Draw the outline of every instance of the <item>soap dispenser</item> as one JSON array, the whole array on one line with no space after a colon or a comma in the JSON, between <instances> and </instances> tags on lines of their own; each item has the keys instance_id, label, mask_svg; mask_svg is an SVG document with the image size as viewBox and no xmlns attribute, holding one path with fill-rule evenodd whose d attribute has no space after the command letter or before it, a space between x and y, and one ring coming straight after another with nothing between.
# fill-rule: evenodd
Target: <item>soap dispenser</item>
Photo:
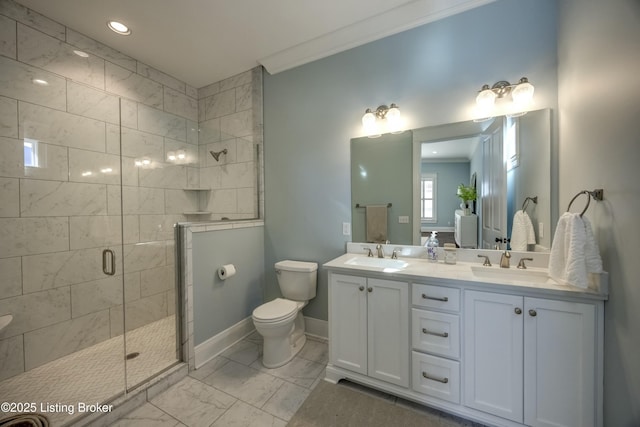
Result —
<instances>
[{"instance_id":1,"label":"soap dispenser","mask_svg":"<svg viewBox=\"0 0 640 427\"><path fill-rule=\"evenodd\" d=\"M438 262L438 250L439 242L436 236L437 232L433 230L430 237L427 241L425 245L427 248L427 259L431 262Z\"/></svg>"}]
</instances>

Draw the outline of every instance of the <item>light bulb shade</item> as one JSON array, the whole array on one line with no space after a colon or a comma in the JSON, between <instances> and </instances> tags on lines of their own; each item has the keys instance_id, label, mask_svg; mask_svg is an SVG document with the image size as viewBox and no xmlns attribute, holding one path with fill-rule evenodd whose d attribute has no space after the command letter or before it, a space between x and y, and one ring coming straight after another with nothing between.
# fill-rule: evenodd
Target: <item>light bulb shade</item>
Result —
<instances>
[{"instance_id":1,"label":"light bulb shade","mask_svg":"<svg viewBox=\"0 0 640 427\"><path fill-rule=\"evenodd\" d=\"M391 108L387 111L386 115L387 125L388 130L392 133L399 132L401 129L401 122L400 118L401 116L399 108L394 104L392 104Z\"/></svg>"},{"instance_id":2,"label":"light bulb shade","mask_svg":"<svg viewBox=\"0 0 640 427\"><path fill-rule=\"evenodd\" d=\"M366 135L373 135L378 133L378 127L376 122L376 118L373 112L368 108L362 118L363 129Z\"/></svg>"},{"instance_id":3,"label":"light bulb shade","mask_svg":"<svg viewBox=\"0 0 640 427\"><path fill-rule=\"evenodd\" d=\"M488 111L494 106L497 95L491 89L487 88L480 91L476 98L476 103L479 109L483 111Z\"/></svg>"},{"instance_id":4,"label":"light bulb shade","mask_svg":"<svg viewBox=\"0 0 640 427\"><path fill-rule=\"evenodd\" d=\"M176 160L176 156L175 152L171 151L167 153L167 159L170 161L174 161Z\"/></svg>"},{"instance_id":5,"label":"light bulb shade","mask_svg":"<svg viewBox=\"0 0 640 427\"><path fill-rule=\"evenodd\" d=\"M518 107L524 107L528 106L531 102L533 97L534 91L534 87L526 78L522 78L519 84L515 86L512 90L512 96L514 104Z\"/></svg>"}]
</instances>

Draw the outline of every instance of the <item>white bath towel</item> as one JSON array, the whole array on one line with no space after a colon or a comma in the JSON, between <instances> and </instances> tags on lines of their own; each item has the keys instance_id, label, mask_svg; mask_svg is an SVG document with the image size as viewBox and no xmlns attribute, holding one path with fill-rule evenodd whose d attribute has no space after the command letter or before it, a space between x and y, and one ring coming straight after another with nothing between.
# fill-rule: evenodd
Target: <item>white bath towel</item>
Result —
<instances>
[{"instance_id":1,"label":"white bath towel","mask_svg":"<svg viewBox=\"0 0 640 427\"><path fill-rule=\"evenodd\" d=\"M589 287L589 273L602 273L602 263L597 243L595 239L588 218L579 216L581 214L567 212L560 217L556 229L552 245L549 262L549 273L552 278L560 283L566 284L585 289Z\"/></svg>"},{"instance_id":2,"label":"white bath towel","mask_svg":"<svg viewBox=\"0 0 640 427\"><path fill-rule=\"evenodd\" d=\"M518 251L527 251L527 245L536 243L535 235L532 222L527 213L519 209L514 215L510 242L511 250Z\"/></svg>"}]
</instances>

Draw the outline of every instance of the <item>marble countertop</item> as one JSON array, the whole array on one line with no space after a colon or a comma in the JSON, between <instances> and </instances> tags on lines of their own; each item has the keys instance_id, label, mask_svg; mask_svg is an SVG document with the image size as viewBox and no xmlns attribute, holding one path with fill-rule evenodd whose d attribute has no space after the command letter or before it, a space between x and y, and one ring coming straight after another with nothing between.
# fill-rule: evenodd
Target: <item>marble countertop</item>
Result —
<instances>
[{"instance_id":1,"label":"marble countertop","mask_svg":"<svg viewBox=\"0 0 640 427\"><path fill-rule=\"evenodd\" d=\"M332 271L355 275L360 274L397 280L416 282L432 282L438 284L464 285L468 287L492 288L493 291L497 291L526 293L531 295L572 297L593 300L608 300L608 275L605 273L594 275L590 289L583 289L567 285L563 285L548 277L548 269L539 267L529 267L526 271L538 276L537 280L527 280L526 273L512 265L508 272L488 270L506 270L495 264L490 267L483 267L481 262L458 262L454 264L446 264L441 260L434 263L422 258L397 257L408 264L404 267L399 269L347 264L350 260L367 257L359 253L352 253L348 252L322 265ZM515 270L514 274L507 277L493 277L504 273L508 274ZM492 276L487 278L482 269L487 269ZM523 276L514 278L515 274ZM546 279L539 277L547 275Z\"/></svg>"}]
</instances>

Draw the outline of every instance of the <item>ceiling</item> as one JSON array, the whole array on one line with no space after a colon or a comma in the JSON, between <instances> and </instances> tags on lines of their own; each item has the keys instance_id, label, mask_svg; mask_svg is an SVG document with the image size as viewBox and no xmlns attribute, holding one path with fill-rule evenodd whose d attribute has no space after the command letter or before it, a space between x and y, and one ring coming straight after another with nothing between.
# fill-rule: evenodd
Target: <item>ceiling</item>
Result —
<instances>
[{"instance_id":1,"label":"ceiling","mask_svg":"<svg viewBox=\"0 0 640 427\"><path fill-rule=\"evenodd\" d=\"M16 0L22 4L52 19L187 83L196 89L248 70L260 64L273 74L430 22L494 1L487 0L325 0L321 2L308 0L42 0ZM129 36L120 36L110 31L105 24L109 20L118 20L128 25L133 33Z\"/></svg>"},{"instance_id":2,"label":"ceiling","mask_svg":"<svg viewBox=\"0 0 640 427\"><path fill-rule=\"evenodd\" d=\"M463 138L434 142L423 142L421 145L421 157L423 161L432 162L442 162L440 161L454 162L469 161L472 157L480 140L480 136Z\"/></svg>"}]
</instances>

